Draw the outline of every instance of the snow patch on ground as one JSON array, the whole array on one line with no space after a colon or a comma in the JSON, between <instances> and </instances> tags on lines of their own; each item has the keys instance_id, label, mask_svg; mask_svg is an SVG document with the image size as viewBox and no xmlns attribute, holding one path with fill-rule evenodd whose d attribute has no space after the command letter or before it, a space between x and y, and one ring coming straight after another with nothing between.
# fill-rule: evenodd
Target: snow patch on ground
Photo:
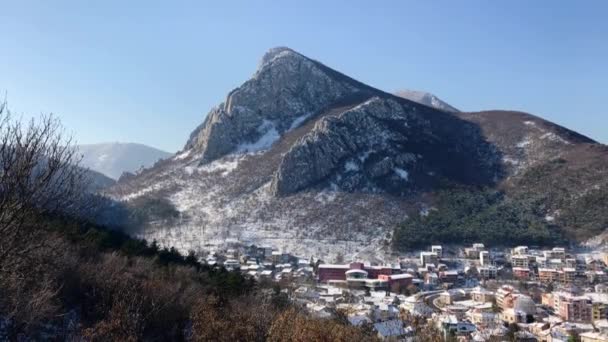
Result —
<instances>
[{"instance_id":1,"label":"snow patch on ground","mask_svg":"<svg viewBox=\"0 0 608 342\"><path fill-rule=\"evenodd\" d=\"M128 201L141 197L145 195L156 191L162 189L164 185L162 183L159 183L152 185L142 189L138 191L122 197L121 200L124 201Z\"/></svg>"},{"instance_id":2,"label":"snow patch on ground","mask_svg":"<svg viewBox=\"0 0 608 342\"><path fill-rule=\"evenodd\" d=\"M176 160L183 160L187 158L191 155L192 151L191 149L189 150L187 150L181 153L176 155L173 159Z\"/></svg>"},{"instance_id":3,"label":"snow patch on ground","mask_svg":"<svg viewBox=\"0 0 608 342\"><path fill-rule=\"evenodd\" d=\"M347 161L345 164L344 169L346 172L350 172L351 171L355 172L359 171L359 167L355 162L351 161Z\"/></svg>"},{"instance_id":4,"label":"snow patch on ground","mask_svg":"<svg viewBox=\"0 0 608 342\"><path fill-rule=\"evenodd\" d=\"M502 158L502 161L506 164L519 165L520 163L520 161L516 159L506 156Z\"/></svg>"},{"instance_id":5,"label":"snow patch on ground","mask_svg":"<svg viewBox=\"0 0 608 342\"><path fill-rule=\"evenodd\" d=\"M544 140L546 139L552 141L561 143L566 144L570 144L570 143L556 134L551 132L549 132L544 134L539 138Z\"/></svg>"},{"instance_id":6,"label":"snow patch on ground","mask_svg":"<svg viewBox=\"0 0 608 342\"><path fill-rule=\"evenodd\" d=\"M232 156L228 156L223 158L216 160L210 163L197 168L196 167L196 171L203 172L211 173L219 171L222 171L222 176L225 176L233 171L237 168L241 158ZM187 170L190 167L186 167ZM189 173L192 174L192 172Z\"/></svg>"},{"instance_id":7,"label":"snow patch on ground","mask_svg":"<svg viewBox=\"0 0 608 342\"><path fill-rule=\"evenodd\" d=\"M333 202L336 198L337 194L337 192L333 191L328 191L326 190L319 193L315 196L315 200L321 203L325 204Z\"/></svg>"},{"instance_id":8,"label":"snow patch on ground","mask_svg":"<svg viewBox=\"0 0 608 342\"><path fill-rule=\"evenodd\" d=\"M395 174L404 180L407 181L409 180L409 174L406 170L399 168L394 168L394 170Z\"/></svg>"},{"instance_id":9,"label":"snow patch on ground","mask_svg":"<svg viewBox=\"0 0 608 342\"><path fill-rule=\"evenodd\" d=\"M264 120L262 124L258 127L257 131L264 134L255 142L251 143L245 143L240 145L236 148L237 153L250 153L262 151L267 149L271 147L280 137L280 135L276 128L274 123L268 120Z\"/></svg>"},{"instance_id":10,"label":"snow patch on ground","mask_svg":"<svg viewBox=\"0 0 608 342\"><path fill-rule=\"evenodd\" d=\"M545 217L545 221L549 222L553 222L555 219L555 217L551 215L546 215Z\"/></svg>"},{"instance_id":11,"label":"snow patch on ground","mask_svg":"<svg viewBox=\"0 0 608 342\"><path fill-rule=\"evenodd\" d=\"M289 129L289 131L290 131L298 127L311 116L310 114L306 114L296 118L292 123Z\"/></svg>"},{"instance_id":12,"label":"snow patch on ground","mask_svg":"<svg viewBox=\"0 0 608 342\"><path fill-rule=\"evenodd\" d=\"M363 163L367 160L372 152L371 150L368 150L359 155L359 160Z\"/></svg>"},{"instance_id":13,"label":"snow patch on ground","mask_svg":"<svg viewBox=\"0 0 608 342\"><path fill-rule=\"evenodd\" d=\"M354 111L359 110L364 107L367 106L373 102L374 102L380 99L373 97L366 101L356 106L349 111Z\"/></svg>"},{"instance_id":14,"label":"snow patch on ground","mask_svg":"<svg viewBox=\"0 0 608 342\"><path fill-rule=\"evenodd\" d=\"M252 187L248 188L232 187L233 183L245 181L239 169L249 165L246 161L258 157L258 153L232 154L202 166L192 153L188 158L174 161L149 179L141 182L124 199L132 199L149 193L167 198L181 214L178 218L150 222L146 229L136 235L149 241L155 240L163 247L174 247L184 254L190 250L207 252L228 247L234 240L246 244L266 245L306 258L313 256L331 260L338 254L342 254L346 259L363 258L370 260L383 259L391 252L385 249L387 236L397 222L403 220L406 203L389 201L372 194L359 194L357 199L342 195L337 185L333 184L330 190L303 192L286 199L272 196L272 180L251 181ZM390 209L390 213L379 217L362 214L380 206ZM339 219L352 214L352 221ZM360 167L359 159L350 160ZM336 212L336 218L329 214Z\"/></svg>"},{"instance_id":15,"label":"snow patch on ground","mask_svg":"<svg viewBox=\"0 0 608 342\"><path fill-rule=\"evenodd\" d=\"M530 138L528 137L526 138L517 144L517 147L520 148L524 148L531 144L532 142Z\"/></svg>"}]
</instances>

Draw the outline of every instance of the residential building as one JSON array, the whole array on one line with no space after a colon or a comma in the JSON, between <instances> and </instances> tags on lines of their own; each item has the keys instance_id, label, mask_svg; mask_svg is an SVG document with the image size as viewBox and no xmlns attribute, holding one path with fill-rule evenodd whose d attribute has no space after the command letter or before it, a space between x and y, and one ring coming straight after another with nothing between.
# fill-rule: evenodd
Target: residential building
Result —
<instances>
[{"instance_id":1,"label":"residential building","mask_svg":"<svg viewBox=\"0 0 608 342\"><path fill-rule=\"evenodd\" d=\"M560 259L562 260L566 258L565 248L555 247L551 250L547 250L543 252L544 257L548 259Z\"/></svg>"},{"instance_id":2,"label":"residential building","mask_svg":"<svg viewBox=\"0 0 608 342\"><path fill-rule=\"evenodd\" d=\"M471 246L473 247L465 248L465 254L467 258L474 259L479 259L479 256L480 252L484 250L484 245L480 243L476 243Z\"/></svg>"},{"instance_id":3,"label":"residential building","mask_svg":"<svg viewBox=\"0 0 608 342\"><path fill-rule=\"evenodd\" d=\"M574 268L576 268L577 264L576 259L574 258L569 258L565 259L565 267Z\"/></svg>"},{"instance_id":4,"label":"residential building","mask_svg":"<svg viewBox=\"0 0 608 342\"><path fill-rule=\"evenodd\" d=\"M555 297L553 293L542 293L541 298L541 304L552 308L555 308L555 300L554 302Z\"/></svg>"},{"instance_id":5,"label":"residential building","mask_svg":"<svg viewBox=\"0 0 608 342\"><path fill-rule=\"evenodd\" d=\"M560 278L560 282L564 284L571 284L574 282L576 275L576 269L572 268L563 268L562 270L558 272Z\"/></svg>"},{"instance_id":6,"label":"residential building","mask_svg":"<svg viewBox=\"0 0 608 342\"><path fill-rule=\"evenodd\" d=\"M431 252L436 253L438 258L441 259L443 256L443 251L442 246L438 245L433 245L435 246L431 246Z\"/></svg>"},{"instance_id":7,"label":"residential building","mask_svg":"<svg viewBox=\"0 0 608 342\"><path fill-rule=\"evenodd\" d=\"M497 321L497 315L492 312L488 312L484 310L476 309L472 309L466 314L471 322L472 323L479 327L491 327L495 325Z\"/></svg>"},{"instance_id":8,"label":"residential building","mask_svg":"<svg viewBox=\"0 0 608 342\"><path fill-rule=\"evenodd\" d=\"M437 274L433 272L430 272L426 274L424 278L425 278L425 284L433 286L438 284L439 282L439 278Z\"/></svg>"},{"instance_id":9,"label":"residential building","mask_svg":"<svg viewBox=\"0 0 608 342\"><path fill-rule=\"evenodd\" d=\"M332 280L346 280L346 271L351 269L350 265L346 264L347 265L333 264L320 264L318 267L318 280L321 282L326 282Z\"/></svg>"},{"instance_id":10,"label":"residential building","mask_svg":"<svg viewBox=\"0 0 608 342\"><path fill-rule=\"evenodd\" d=\"M440 271L439 274L439 278L442 283L449 283L453 284L457 282L458 280L458 271L454 270L446 270L444 271Z\"/></svg>"},{"instance_id":11,"label":"residential building","mask_svg":"<svg viewBox=\"0 0 608 342\"><path fill-rule=\"evenodd\" d=\"M566 321L577 322L590 322L592 319L592 303L589 297L585 296L580 296L567 292L554 292L554 296L553 299L555 308L560 317Z\"/></svg>"},{"instance_id":12,"label":"residential building","mask_svg":"<svg viewBox=\"0 0 608 342\"><path fill-rule=\"evenodd\" d=\"M372 279L376 279L381 275L389 275L393 274L393 270L394 270L392 266L388 265L375 266L366 264L365 265L361 264L362 269L363 269L368 272L368 277Z\"/></svg>"},{"instance_id":13,"label":"residential building","mask_svg":"<svg viewBox=\"0 0 608 342\"><path fill-rule=\"evenodd\" d=\"M491 265L490 255L489 251L481 251L479 254L480 265L485 266Z\"/></svg>"},{"instance_id":14,"label":"residential building","mask_svg":"<svg viewBox=\"0 0 608 342\"><path fill-rule=\"evenodd\" d=\"M471 299L476 302L483 303L491 302L494 300L495 296L494 292L492 292L480 287L477 287L471 291Z\"/></svg>"},{"instance_id":15,"label":"residential building","mask_svg":"<svg viewBox=\"0 0 608 342\"><path fill-rule=\"evenodd\" d=\"M538 268L547 268L547 258L546 258L543 256L536 256L535 261Z\"/></svg>"},{"instance_id":16,"label":"residential building","mask_svg":"<svg viewBox=\"0 0 608 342\"><path fill-rule=\"evenodd\" d=\"M528 253L528 247L526 246L520 246L513 248L511 252L512 255L527 255Z\"/></svg>"},{"instance_id":17,"label":"residential building","mask_svg":"<svg viewBox=\"0 0 608 342\"><path fill-rule=\"evenodd\" d=\"M459 321L455 315L451 315L441 318L440 325L445 341L451 337L469 336L477 330L476 326L472 323L464 322Z\"/></svg>"},{"instance_id":18,"label":"residential building","mask_svg":"<svg viewBox=\"0 0 608 342\"><path fill-rule=\"evenodd\" d=\"M388 287L392 292L399 293L402 289L406 289L410 285L412 284L413 276L409 274L396 274L392 275L378 275L378 279L388 281Z\"/></svg>"},{"instance_id":19,"label":"residential building","mask_svg":"<svg viewBox=\"0 0 608 342\"><path fill-rule=\"evenodd\" d=\"M377 332L379 338L383 340L398 340L404 336L405 336L407 332L403 325L403 321L398 319L377 323L374 324L374 328Z\"/></svg>"},{"instance_id":20,"label":"residential building","mask_svg":"<svg viewBox=\"0 0 608 342\"><path fill-rule=\"evenodd\" d=\"M512 267L523 268L529 268L529 257L526 255L512 255L511 257L511 261Z\"/></svg>"},{"instance_id":21,"label":"residential building","mask_svg":"<svg viewBox=\"0 0 608 342\"><path fill-rule=\"evenodd\" d=\"M479 267L478 270L480 278L485 279L496 279L498 271L496 267L494 266L482 266L484 267Z\"/></svg>"},{"instance_id":22,"label":"residential building","mask_svg":"<svg viewBox=\"0 0 608 342\"><path fill-rule=\"evenodd\" d=\"M505 309L500 313L499 318L504 322L508 324L526 323L526 317L524 313L517 311L516 311L512 308L509 308Z\"/></svg>"},{"instance_id":23,"label":"residential building","mask_svg":"<svg viewBox=\"0 0 608 342\"><path fill-rule=\"evenodd\" d=\"M435 252L421 252L420 255L420 264L423 266L431 265L435 265L435 267L438 263L438 254Z\"/></svg>"},{"instance_id":24,"label":"residential building","mask_svg":"<svg viewBox=\"0 0 608 342\"><path fill-rule=\"evenodd\" d=\"M579 335L580 339L581 342L608 342L608 333L602 332L584 332Z\"/></svg>"},{"instance_id":25,"label":"residential building","mask_svg":"<svg viewBox=\"0 0 608 342\"><path fill-rule=\"evenodd\" d=\"M521 280L526 280L530 278L530 274L531 272L529 268L515 267L512 269L513 275L514 277Z\"/></svg>"},{"instance_id":26,"label":"residential building","mask_svg":"<svg viewBox=\"0 0 608 342\"><path fill-rule=\"evenodd\" d=\"M604 271L586 271L585 274L589 283L605 283L608 279Z\"/></svg>"},{"instance_id":27,"label":"residential building","mask_svg":"<svg viewBox=\"0 0 608 342\"><path fill-rule=\"evenodd\" d=\"M376 266L368 265L358 262L354 262L350 264L322 264L318 266L317 277L320 282L337 281L347 281L347 272L353 270L361 270L366 272L367 276L366 278L376 280L381 275L391 275L393 272L393 266Z\"/></svg>"},{"instance_id":28,"label":"residential building","mask_svg":"<svg viewBox=\"0 0 608 342\"><path fill-rule=\"evenodd\" d=\"M557 271L558 270L547 268L539 268L538 270L538 274L539 280L543 283L549 283L554 282L559 280L559 275Z\"/></svg>"},{"instance_id":29,"label":"residential building","mask_svg":"<svg viewBox=\"0 0 608 342\"><path fill-rule=\"evenodd\" d=\"M533 316L536 312L536 307L534 301L528 296L520 294L511 294L514 299L512 307L504 308L500 316L501 320L509 324L514 323L528 323L533 320Z\"/></svg>"},{"instance_id":30,"label":"residential building","mask_svg":"<svg viewBox=\"0 0 608 342\"><path fill-rule=\"evenodd\" d=\"M608 303L596 302L592 304L592 321L596 321L604 319L608 319Z\"/></svg>"},{"instance_id":31,"label":"residential building","mask_svg":"<svg viewBox=\"0 0 608 342\"><path fill-rule=\"evenodd\" d=\"M495 296L496 300L496 304L501 308L505 309L513 306L513 304L514 300L513 295L518 293L517 292L512 286L506 285L502 285L496 292Z\"/></svg>"}]
</instances>

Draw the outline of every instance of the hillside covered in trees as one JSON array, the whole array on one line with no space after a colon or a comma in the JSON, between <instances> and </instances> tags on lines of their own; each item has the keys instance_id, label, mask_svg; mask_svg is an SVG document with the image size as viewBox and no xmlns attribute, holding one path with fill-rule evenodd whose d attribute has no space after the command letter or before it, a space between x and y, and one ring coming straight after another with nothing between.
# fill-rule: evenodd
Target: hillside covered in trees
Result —
<instances>
[{"instance_id":1,"label":"hillside covered in trees","mask_svg":"<svg viewBox=\"0 0 608 342\"><path fill-rule=\"evenodd\" d=\"M172 249L161 249L154 243L133 239L122 233L90 223L85 216L98 202L87 193L86 170L78 167L78 158L71 146L71 141L64 136L59 122L51 116L25 125L11 118L5 107L0 105L0 242L0 340L170 341L190 340L199 341L290 341L297 340L338 341L373 340L371 332L347 325L343 321L314 319L290 303L280 287L259 284L237 273L201 265L192 254L184 257Z\"/></svg>"},{"instance_id":2,"label":"hillside covered in trees","mask_svg":"<svg viewBox=\"0 0 608 342\"><path fill-rule=\"evenodd\" d=\"M564 237L560 230L542 217L538 204L531 201L515 200L507 198L504 193L492 189L460 187L451 187L436 194L435 207L413 214L394 230L393 247L398 250L405 250L415 248L423 248L434 243L450 244L455 243L468 243L481 242L489 246L526 244L539 245L553 245L564 241Z\"/></svg>"}]
</instances>

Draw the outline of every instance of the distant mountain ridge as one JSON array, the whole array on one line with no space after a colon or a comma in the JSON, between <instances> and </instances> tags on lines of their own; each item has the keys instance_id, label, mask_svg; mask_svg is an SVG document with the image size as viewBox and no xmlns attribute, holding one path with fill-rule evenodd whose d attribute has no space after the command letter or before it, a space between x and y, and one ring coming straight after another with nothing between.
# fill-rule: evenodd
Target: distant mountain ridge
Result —
<instances>
[{"instance_id":1,"label":"distant mountain ridge","mask_svg":"<svg viewBox=\"0 0 608 342\"><path fill-rule=\"evenodd\" d=\"M98 144L87 144L78 146L79 152L83 155L82 166L103 174L115 180L116 180L125 172L133 173L142 168L149 167L161 159L167 158L173 154L145 145L134 143L102 143Z\"/></svg>"},{"instance_id":2,"label":"distant mountain ridge","mask_svg":"<svg viewBox=\"0 0 608 342\"><path fill-rule=\"evenodd\" d=\"M433 94L421 91L411 90L400 90L395 92L395 95L433 108L449 112L456 113L460 111L454 107L443 101Z\"/></svg>"},{"instance_id":3,"label":"distant mountain ridge","mask_svg":"<svg viewBox=\"0 0 608 342\"><path fill-rule=\"evenodd\" d=\"M304 255L332 256L338 254L373 258L392 253L389 247L394 228L413 214L433 207L436 194L447 187L484 188L504 192L504 201L530 201L535 224L543 234L548 231L582 240L602 231L604 223L598 220L605 208L600 204L593 207L593 220L577 222L567 207L583 208L590 199L603 196L608 177L608 154L603 146L575 132L525 113L502 111L460 112L445 103L438 108L437 100L425 103L387 93L364 84L288 48L280 47L268 52L251 78L229 93L224 101L211 110L201 125L194 129L182 152L110 188L109 192L114 198L129 202L142 198L156 198L174 206L181 219L151 222L144 237L185 250L196 247L195 241L213 245L222 244L230 238L256 244L270 244ZM577 170L577 155L590 169L583 175ZM553 183L549 189L536 185L536 179ZM336 248L336 240L352 242Z\"/></svg>"}]
</instances>

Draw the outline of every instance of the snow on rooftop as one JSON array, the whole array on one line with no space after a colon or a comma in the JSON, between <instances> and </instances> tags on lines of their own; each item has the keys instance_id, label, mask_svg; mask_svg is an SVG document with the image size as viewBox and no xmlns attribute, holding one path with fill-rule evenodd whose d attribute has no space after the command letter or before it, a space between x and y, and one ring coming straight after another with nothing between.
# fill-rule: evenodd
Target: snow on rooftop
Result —
<instances>
[{"instance_id":1,"label":"snow on rooftop","mask_svg":"<svg viewBox=\"0 0 608 342\"><path fill-rule=\"evenodd\" d=\"M321 264L317 267L320 268L324 268L331 269L329 268L340 269L350 269L350 265L332 264Z\"/></svg>"},{"instance_id":2,"label":"snow on rooftop","mask_svg":"<svg viewBox=\"0 0 608 342\"><path fill-rule=\"evenodd\" d=\"M413 276L409 274L394 274L396 275L391 275L391 279L395 280L402 279L406 279L413 278Z\"/></svg>"}]
</instances>

